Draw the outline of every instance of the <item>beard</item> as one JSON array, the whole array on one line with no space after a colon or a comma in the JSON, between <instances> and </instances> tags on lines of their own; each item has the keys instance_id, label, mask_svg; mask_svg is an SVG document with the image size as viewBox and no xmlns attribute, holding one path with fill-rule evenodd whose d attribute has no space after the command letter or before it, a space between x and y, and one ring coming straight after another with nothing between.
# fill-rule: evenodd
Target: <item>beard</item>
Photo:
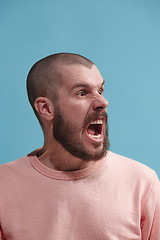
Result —
<instances>
[{"instance_id":1,"label":"beard","mask_svg":"<svg viewBox=\"0 0 160 240\"><path fill-rule=\"evenodd\" d=\"M88 116L85 120L82 128L81 129L77 129L77 127L71 120L67 121L63 116L62 111L56 109L55 110L55 117L53 123L53 136L64 148L66 150L72 155L84 161L94 161L99 160L106 155L110 145L108 135L108 117L106 113L107 112L99 113L95 112L94 114ZM103 143L100 143L96 142L91 144L95 147L95 151L91 151L87 149L83 143L82 143L80 135L81 131L83 133L86 128L91 121L97 119L102 116L105 120L105 127ZM101 145L102 145L101 149L99 149Z\"/></svg>"}]
</instances>

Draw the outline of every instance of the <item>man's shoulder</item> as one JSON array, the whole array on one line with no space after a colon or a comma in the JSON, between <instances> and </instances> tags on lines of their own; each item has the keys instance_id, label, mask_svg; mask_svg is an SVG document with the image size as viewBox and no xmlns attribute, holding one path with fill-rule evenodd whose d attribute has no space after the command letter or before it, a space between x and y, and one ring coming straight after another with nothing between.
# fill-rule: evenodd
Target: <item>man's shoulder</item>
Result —
<instances>
[{"instance_id":1,"label":"man's shoulder","mask_svg":"<svg viewBox=\"0 0 160 240\"><path fill-rule=\"evenodd\" d=\"M0 165L0 172L12 170L12 169L15 170L16 168L25 167L30 165L29 162L29 158L35 156L37 151L40 149L37 149L24 156L12 161L5 163Z\"/></svg>"},{"instance_id":2,"label":"man's shoulder","mask_svg":"<svg viewBox=\"0 0 160 240\"><path fill-rule=\"evenodd\" d=\"M28 156L29 155L27 155L13 161L5 163L1 165L0 166L0 178L1 178L5 176L11 176L13 173L14 175L18 172L23 170L23 168L27 168L26 167L29 163L28 158L29 160Z\"/></svg>"},{"instance_id":3,"label":"man's shoulder","mask_svg":"<svg viewBox=\"0 0 160 240\"><path fill-rule=\"evenodd\" d=\"M155 171L149 167L142 163L132 159L128 157L123 156L112 152L109 152L109 157L110 161L113 166L115 171L117 171L117 173L125 175L134 179L142 179L145 181L152 181L155 175Z\"/></svg>"},{"instance_id":4,"label":"man's shoulder","mask_svg":"<svg viewBox=\"0 0 160 240\"><path fill-rule=\"evenodd\" d=\"M27 158L27 156L22 156L24 157L21 157L15 160L13 160L9 162L4 163L0 165L0 169L8 168L16 165L23 161L23 160Z\"/></svg>"}]
</instances>

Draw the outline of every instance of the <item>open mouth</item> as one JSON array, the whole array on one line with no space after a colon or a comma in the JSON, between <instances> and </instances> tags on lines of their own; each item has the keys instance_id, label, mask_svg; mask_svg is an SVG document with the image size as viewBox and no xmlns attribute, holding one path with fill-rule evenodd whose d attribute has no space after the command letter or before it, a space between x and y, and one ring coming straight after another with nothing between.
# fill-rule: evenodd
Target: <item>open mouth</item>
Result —
<instances>
[{"instance_id":1,"label":"open mouth","mask_svg":"<svg viewBox=\"0 0 160 240\"><path fill-rule=\"evenodd\" d=\"M101 119L99 119L90 123L87 129L87 134L89 137L90 138L97 141L102 139L102 132L103 120Z\"/></svg>"}]
</instances>

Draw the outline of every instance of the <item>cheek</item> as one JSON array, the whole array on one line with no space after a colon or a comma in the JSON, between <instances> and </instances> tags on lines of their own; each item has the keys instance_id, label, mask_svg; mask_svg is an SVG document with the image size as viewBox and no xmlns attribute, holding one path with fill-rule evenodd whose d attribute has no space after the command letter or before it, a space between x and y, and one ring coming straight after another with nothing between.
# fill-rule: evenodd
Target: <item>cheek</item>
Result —
<instances>
[{"instance_id":1,"label":"cheek","mask_svg":"<svg viewBox=\"0 0 160 240\"><path fill-rule=\"evenodd\" d=\"M88 108L89 109L87 105L88 104L81 104L83 103L79 104L75 103L74 104L70 104L67 106L65 106L64 110L67 115L68 115L70 119L75 120L77 122L83 122L88 112Z\"/></svg>"}]
</instances>

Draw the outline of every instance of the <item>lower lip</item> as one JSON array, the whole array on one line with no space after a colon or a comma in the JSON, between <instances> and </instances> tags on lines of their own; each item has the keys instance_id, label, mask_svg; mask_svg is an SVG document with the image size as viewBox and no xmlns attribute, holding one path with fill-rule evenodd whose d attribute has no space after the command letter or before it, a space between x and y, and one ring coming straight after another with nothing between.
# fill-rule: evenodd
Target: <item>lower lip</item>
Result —
<instances>
[{"instance_id":1,"label":"lower lip","mask_svg":"<svg viewBox=\"0 0 160 240\"><path fill-rule=\"evenodd\" d=\"M103 139L102 134L101 132L101 136L98 138L94 137L94 135L87 134L89 133L86 131L86 134L90 141L91 140L93 142L102 142ZM92 138L92 136L93 136L93 137Z\"/></svg>"}]
</instances>

